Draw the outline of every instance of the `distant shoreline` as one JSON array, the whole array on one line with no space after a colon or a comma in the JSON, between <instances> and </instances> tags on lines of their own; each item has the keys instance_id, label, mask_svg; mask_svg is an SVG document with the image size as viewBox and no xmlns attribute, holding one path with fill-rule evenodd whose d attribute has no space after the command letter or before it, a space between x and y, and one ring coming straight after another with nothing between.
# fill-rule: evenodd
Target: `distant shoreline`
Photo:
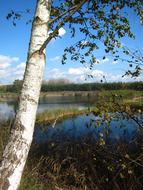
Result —
<instances>
[{"instance_id":1,"label":"distant shoreline","mask_svg":"<svg viewBox=\"0 0 143 190\"><path fill-rule=\"evenodd\" d=\"M114 98L121 97L127 101L128 103L128 101L134 102L139 101L143 102L143 91L135 90L100 90L102 91L97 90L95 91L57 91L45 92L41 92L40 97L40 99L44 98L53 97L70 97L68 96L75 97L86 97L88 98L97 96L96 97L100 99L98 100L103 99L107 100L114 97L112 96L115 95ZM19 93L0 93L0 102L13 101L18 101Z\"/></svg>"},{"instance_id":2,"label":"distant shoreline","mask_svg":"<svg viewBox=\"0 0 143 190\"><path fill-rule=\"evenodd\" d=\"M59 92L41 92L40 97L40 98L44 98L54 96L54 97L61 96L94 96L96 93L96 96L99 91L61 91ZM5 101L9 100L7 101L17 100L19 96L19 94L17 93L0 93L0 101Z\"/></svg>"}]
</instances>

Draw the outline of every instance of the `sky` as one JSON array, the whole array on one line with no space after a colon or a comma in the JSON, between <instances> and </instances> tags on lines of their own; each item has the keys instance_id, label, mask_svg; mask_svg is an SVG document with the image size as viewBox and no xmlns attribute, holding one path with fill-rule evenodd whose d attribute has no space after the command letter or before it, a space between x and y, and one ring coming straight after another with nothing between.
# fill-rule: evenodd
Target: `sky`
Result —
<instances>
[{"instance_id":1,"label":"sky","mask_svg":"<svg viewBox=\"0 0 143 190\"><path fill-rule=\"evenodd\" d=\"M27 56L28 47L30 36L31 28L31 24L26 25L26 21L30 19L34 13L35 4L35 0L25 0L21 1L17 0L0 0L0 84L8 84L12 83L15 79L22 79L25 68L25 64ZM127 63L123 63L120 61L114 62L111 55L105 57L107 59L101 60L105 53L104 52L102 44L99 50L96 54L100 64L95 64L94 68L90 71L89 67L85 67L77 61L78 62L74 62L69 59L65 65L61 65L61 60L65 47L75 42L75 38L71 39L68 28L65 25L59 32L60 38L51 41L46 50L46 56L47 54L46 62L46 66L43 80L63 78L69 79L70 81L83 83L84 82L98 82L105 76L107 82L116 82L120 81L125 82L137 80L138 81L142 81L142 75L135 79L131 79L131 77L121 77L129 68ZM122 44L127 46L132 49L139 49L143 52L143 38L142 40L143 32L143 26L141 26L139 18L133 12L129 10L129 19L131 24L131 28L136 37L135 40L126 38L122 39ZM23 13L23 19L17 22L17 26L15 28L11 22L6 19L7 13L12 10L21 11L25 10L30 8L32 11L30 15ZM92 80L86 76L90 74L94 76ZM81 38L79 32L76 38L77 39Z\"/></svg>"}]
</instances>

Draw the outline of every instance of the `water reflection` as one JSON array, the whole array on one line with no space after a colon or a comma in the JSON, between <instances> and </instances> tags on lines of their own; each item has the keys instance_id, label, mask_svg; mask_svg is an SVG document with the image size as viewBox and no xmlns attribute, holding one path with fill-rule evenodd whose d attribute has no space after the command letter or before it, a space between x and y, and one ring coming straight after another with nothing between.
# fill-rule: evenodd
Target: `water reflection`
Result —
<instances>
[{"instance_id":1,"label":"water reflection","mask_svg":"<svg viewBox=\"0 0 143 190\"><path fill-rule=\"evenodd\" d=\"M102 138L107 142L109 143L121 141L129 141L133 140L136 136L139 129L137 123L130 119L120 118L121 119L113 118L110 123L106 122L101 122L98 126L97 121L102 118L100 118L91 114L89 115L83 115L68 119L60 123L56 124L54 128L52 126L47 126L47 129L45 126L42 128L37 128L35 129L34 140L36 143L41 143L45 142L48 140L64 141L63 140L65 137L68 141L68 139L79 140L79 139L83 140L83 139L88 137L92 138L96 140L100 138Z\"/></svg>"},{"instance_id":2,"label":"water reflection","mask_svg":"<svg viewBox=\"0 0 143 190\"><path fill-rule=\"evenodd\" d=\"M4 103L0 103L0 120L6 120L10 118L14 117L15 114L14 109L14 104L9 104L6 102Z\"/></svg>"},{"instance_id":3,"label":"water reflection","mask_svg":"<svg viewBox=\"0 0 143 190\"><path fill-rule=\"evenodd\" d=\"M49 96L51 97L40 98L39 103L38 109L37 112L40 113L49 110L57 109L64 108L62 109L68 108L72 108L83 109L88 107L91 106L93 101L95 102L95 97L90 98L90 102L88 97L74 96L68 97L70 96ZM13 102L8 101L10 102L1 102L0 105L0 120L4 119L6 120L9 118L13 118L15 114L17 106L17 102Z\"/></svg>"}]
</instances>

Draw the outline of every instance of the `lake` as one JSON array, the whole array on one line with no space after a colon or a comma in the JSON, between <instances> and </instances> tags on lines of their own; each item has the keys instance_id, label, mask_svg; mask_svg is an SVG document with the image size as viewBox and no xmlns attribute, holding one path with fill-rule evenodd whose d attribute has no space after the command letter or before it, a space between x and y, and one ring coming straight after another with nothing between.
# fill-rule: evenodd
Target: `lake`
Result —
<instances>
[{"instance_id":1,"label":"lake","mask_svg":"<svg viewBox=\"0 0 143 190\"><path fill-rule=\"evenodd\" d=\"M106 120L103 119L104 115L102 118L98 116L96 116L92 114L86 115L88 114L84 114L82 115L67 119L61 122L54 124L54 123L49 126L39 127L38 126L35 130L34 137L34 142L38 143L43 143L50 140L55 141L60 141L58 142L65 140L84 140L85 138L89 138L89 137L95 140L100 139L98 138L103 139L107 142L109 143L113 143L121 141L127 142L132 140L136 138L137 134L140 130L139 127L136 122L131 119L128 119L124 116L118 114L118 117L116 114L112 114L110 122ZM143 115L141 114L136 116L136 119L143 121Z\"/></svg>"},{"instance_id":2,"label":"lake","mask_svg":"<svg viewBox=\"0 0 143 190\"><path fill-rule=\"evenodd\" d=\"M40 98L37 113L41 113L45 111L56 109L74 108L81 109L79 110L90 107L93 105L93 102L97 102L96 97L90 97L90 100L88 96L48 96L50 97ZM13 101L8 101L4 102L0 102L0 120L6 120L14 117L17 106L17 103Z\"/></svg>"},{"instance_id":3,"label":"lake","mask_svg":"<svg viewBox=\"0 0 143 190\"><path fill-rule=\"evenodd\" d=\"M36 127L34 135L34 141L40 143L45 141L48 139L52 139L61 140L65 137L71 139L83 139L89 136L96 140L102 138L109 142L113 142L123 140L129 141L136 137L139 128L136 122L131 119L128 119L120 117L120 119L117 119L118 117L115 116L111 118L111 122L105 121L104 123L101 118L94 115L93 114L87 115L84 114L76 117L70 118L58 123L53 123L49 126L40 127ZM38 109L37 113L41 113L45 111L56 109L73 108L77 108L80 110L90 107L94 106L97 101L96 97L90 97L90 101L88 96L52 96L44 98L40 98ZM0 120L6 120L14 117L16 108L17 107L16 102L5 102L0 102ZM137 118L141 121L143 121L143 114L138 114Z\"/></svg>"}]
</instances>

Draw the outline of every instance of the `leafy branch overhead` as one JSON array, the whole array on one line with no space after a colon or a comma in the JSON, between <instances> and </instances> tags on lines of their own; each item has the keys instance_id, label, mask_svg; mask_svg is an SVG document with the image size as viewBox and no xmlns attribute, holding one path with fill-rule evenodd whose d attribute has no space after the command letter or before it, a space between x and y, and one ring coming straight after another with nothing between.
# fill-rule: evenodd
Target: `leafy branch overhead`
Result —
<instances>
[{"instance_id":1,"label":"leafy branch overhead","mask_svg":"<svg viewBox=\"0 0 143 190\"><path fill-rule=\"evenodd\" d=\"M62 15L65 11L69 10L66 15L58 18L51 26L54 34L56 28L62 21L62 26L67 23L69 28L71 32L71 37L75 37L77 32L81 34L81 39L71 46L65 49L62 61L63 65L65 63L69 55L73 61L79 61L84 64L88 61L90 62L90 65L92 69L93 63L97 63L96 58L93 52L98 49L98 44L103 42L105 49L106 54L107 53L111 52L114 56L117 52L118 54L118 50L121 46L120 39L126 36L133 38L135 37L131 31L129 22L127 18L127 13L123 13L123 9L126 7L134 9L137 15L142 18L142 9L143 1L133 1L129 0L125 1L97 1L93 0L79 1L70 1L58 1L62 2L53 8L59 11L59 15ZM79 6L78 10L73 13L65 23L63 20L68 17L71 13L70 12L71 8L78 5L83 1L83 6Z\"/></svg>"},{"instance_id":2,"label":"leafy branch overhead","mask_svg":"<svg viewBox=\"0 0 143 190\"><path fill-rule=\"evenodd\" d=\"M12 10L6 15L6 19L9 20L11 20L14 27L15 26L17 25L17 21L22 19L24 15L28 15L31 16L31 11L32 13L31 9L25 9L27 10L20 12L22 11L16 11ZM26 22L26 24L28 24L32 22L32 20L30 17Z\"/></svg>"},{"instance_id":3,"label":"leafy branch overhead","mask_svg":"<svg viewBox=\"0 0 143 190\"><path fill-rule=\"evenodd\" d=\"M71 38L76 37L76 34L80 33L81 39L77 40L77 42L68 47L64 50L64 54L62 59L62 63L65 64L69 56L73 61L80 61L82 64L89 63L91 69L94 64L98 62L95 56L95 51L99 48L99 44L103 44L105 49L105 53L110 53L114 56L118 53L118 49L121 48L121 38L127 36L131 38L135 38L132 32L131 32L129 20L127 18L128 13L124 11L124 7L126 10L133 9L140 18L141 22L143 17L143 0L120 0L122 1L114 0L81 0L60 0L58 1L52 1L51 12L51 18L49 24L51 31L47 39L40 49L40 53L44 50L46 46L51 40L53 38L57 37L59 29L65 25L70 28ZM15 19L17 19L21 18L20 14L15 18L14 12L10 16L9 14L8 19L12 17ZM116 56L115 60L118 60L118 56ZM105 56L102 57L105 59Z\"/></svg>"},{"instance_id":4,"label":"leafy branch overhead","mask_svg":"<svg viewBox=\"0 0 143 190\"><path fill-rule=\"evenodd\" d=\"M130 50L129 48L125 47L123 49L124 53L128 55L128 59L118 58L122 60L122 62L125 62L129 64L130 69L128 71L127 70L123 76L124 77L125 75L129 75L134 78L138 77L139 75L140 77L143 72L143 55L141 51L139 50Z\"/></svg>"}]
</instances>

